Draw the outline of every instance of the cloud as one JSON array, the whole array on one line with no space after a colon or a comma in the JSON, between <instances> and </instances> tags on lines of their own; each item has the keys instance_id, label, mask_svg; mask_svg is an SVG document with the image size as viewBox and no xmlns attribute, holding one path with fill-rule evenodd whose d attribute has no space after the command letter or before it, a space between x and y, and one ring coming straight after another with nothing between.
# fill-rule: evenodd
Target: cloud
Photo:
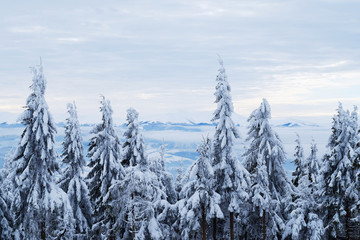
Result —
<instances>
[{"instance_id":1,"label":"cloud","mask_svg":"<svg viewBox=\"0 0 360 240\"><path fill-rule=\"evenodd\" d=\"M65 37L61 38L57 38L56 40L60 42L69 43L69 42L72 43L77 43L85 41L83 40L85 39L74 37Z\"/></svg>"},{"instance_id":2,"label":"cloud","mask_svg":"<svg viewBox=\"0 0 360 240\"><path fill-rule=\"evenodd\" d=\"M48 81L47 98L52 112L61 120L66 112L66 102L74 100L79 101L78 110L87 118L97 119L99 94L104 94L111 100L118 117L122 116L128 106L135 105L144 116L172 114L190 109L201 111L210 111L215 108L213 94L218 66L216 54L220 54L224 60L232 90L236 111L247 116L265 96L280 115L295 114L318 114L311 105L317 106L323 113L333 111L333 99L344 99L358 105L360 52L358 45L359 33L358 5L351 1L283 1L279 0L263 1L151 1L134 0L122 3L112 0L100 4L96 1L54 2L34 1L20 5L9 2L0 10L2 17L0 28L3 32L0 44L0 97L9 92L18 97L8 100L1 97L3 105L16 107L25 102L32 76L27 67L38 63L38 57L42 56Z\"/></svg>"},{"instance_id":3,"label":"cloud","mask_svg":"<svg viewBox=\"0 0 360 240\"><path fill-rule=\"evenodd\" d=\"M23 26L13 27L9 29L11 32L16 33L42 33L48 31L48 29L46 27L42 26L38 26L34 25L36 26Z\"/></svg>"}]
</instances>

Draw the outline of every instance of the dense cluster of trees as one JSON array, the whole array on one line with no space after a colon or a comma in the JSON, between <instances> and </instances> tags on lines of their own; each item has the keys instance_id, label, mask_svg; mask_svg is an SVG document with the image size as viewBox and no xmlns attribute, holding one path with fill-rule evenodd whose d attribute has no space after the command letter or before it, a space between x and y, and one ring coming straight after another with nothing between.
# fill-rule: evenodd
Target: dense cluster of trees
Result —
<instances>
[{"instance_id":1,"label":"dense cluster of trees","mask_svg":"<svg viewBox=\"0 0 360 240\"><path fill-rule=\"evenodd\" d=\"M127 128L120 139L114 127L110 102L102 97L101 104L102 122L93 128L87 154L89 162L85 160L82 137L75 104L69 103L62 152L59 157L54 149L56 129L44 97L46 82L41 65L32 69L34 73L31 93L26 102L26 108L20 119L25 127L16 150L7 157L6 165L0 172L0 239L202 239L354 239L360 237L360 139L356 107L352 113L343 109L340 103L333 120L332 131L328 145L328 152L322 157L317 156L316 142L312 142L309 156L305 158L299 135L296 141L294 160L296 168L290 180L283 167L286 158L281 140L270 124L271 112L269 103L264 98L259 108L252 112L248 119L248 145L241 161L233 152L234 140L240 136L231 117L233 110L230 87L221 59L215 94L217 106L212 119L216 126L213 138L204 138L198 149L199 157L187 170L179 175L175 185L172 175L165 171L165 145L161 147L158 158L149 159L146 154L144 140L138 120L138 112L130 107L127 112ZM90 172L83 172L87 163ZM59 167L60 160L65 167Z\"/></svg>"}]
</instances>

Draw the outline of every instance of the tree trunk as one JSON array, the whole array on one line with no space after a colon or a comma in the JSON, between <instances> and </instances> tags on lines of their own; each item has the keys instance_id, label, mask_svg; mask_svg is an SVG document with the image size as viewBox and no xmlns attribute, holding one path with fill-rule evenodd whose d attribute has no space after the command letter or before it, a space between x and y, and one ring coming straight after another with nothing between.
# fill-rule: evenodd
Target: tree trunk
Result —
<instances>
[{"instance_id":1,"label":"tree trunk","mask_svg":"<svg viewBox=\"0 0 360 240\"><path fill-rule=\"evenodd\" d=\"M41 238L42 240L46 240L46 225L44 220L42 223L41 221Z\"/></svg>"},{"instance_id":2,"label":"tree trunk","mask_svg":"<svg viewBox=\"0 0 360 240\"><path fill-rule=\"evenodd\" d=\"M349 228L351 228L350 223L351 213L348 206L348 204L346 201L345 206L346 216L345 223L346 239L349 240L350 240L351 233L351 229Z\"/></svg>"},{"instance_id":3,"label":"tree trunk","mask_svg":"<svg viewBox=\"0 0 360 240\"><path fill-rule=\"evenodd\" d=\"M115 223L116 222L115 217L111 216L110 219L110 229L109 240L113 240L117 239L115 237L115 233L113 229L113 227Z\"/></svg>"},{"instance_id":4,"label":"tree trunk","mask_svg":"<svg viewBox=\"0 0 360 240\"><path fill-rule=\"evenodd\" d=\"M202 239L205 240L206 240L206 216L205 207L203 203L202 206L202 229L203 235Z\"/></svg>"},{"instance_id":5,"label":"tree trunk","mask_svg":"<svg viewBox=\"0 0 360 240\"><path fill-rule=\"evenodd\" d=\"M115 240L115 236L113 230L110 230L110 233L109 240Z\"/></svg>"},{"instance_id":6,"label":"tree trunk","mask_svg":"<svg viewBox=\"0 0 360 240\"><path fill-rule=\"evenodd\" d=\"M233 240L234 240L234 216L233 212L230 212L230 239Z\"/></svg>"},{"instance_id":7,"label":"tree trunk","mask_svg":"<svg viewBox=\"0 0 360 240\"><path fill-rule=\"evenodd\" d=\"M265 210L263 210L263 214L262 218L263 222L263 240L266 240L266 236L267 238L266 233L266 215Z\"/></svg>"},{"instance_id":8,"label":"tree trunk","mask_svg":"<svg viewBox=\"0 0 360 240\"><path fill-rule=\"evenodd\" d=\"M132 207L132 239L134 240L135 238L135 216L134 203L131 204L133 204ZM132 201L134 201L134 193L132 193Z\"/></svg>"},{"instance_id":9,"label":"tree trunk","mask_svg":"<svg viewBox=\"0 0 360 240\"><path fill-rule=\"evenodd\" d=\"M213 220L213 240L216 240L216 227L217 229L216 223L217 225L216 221L216 217L214 217Z\"/></svg>"}]
</instances>

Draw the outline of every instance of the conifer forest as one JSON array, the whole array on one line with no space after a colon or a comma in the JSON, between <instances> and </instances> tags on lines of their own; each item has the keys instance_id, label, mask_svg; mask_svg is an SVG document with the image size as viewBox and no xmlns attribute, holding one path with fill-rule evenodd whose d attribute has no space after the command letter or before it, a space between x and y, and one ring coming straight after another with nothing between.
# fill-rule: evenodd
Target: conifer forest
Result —
<instances>
[{"instance_id":1,"label":"conifer forest","mask_svg":"<svg viewBox=\"0 0 360 240\"><path fill-rule=\"evenodd\" d=\"M166 170L166 144L159 149L157 158L149 158L137 110L129 108L126 113L126 131L120 132L116 131L109 99L102 95L99 103L101 118L91 131L91 139L85 149L75 102L68 103L64 137L61 152L55 150L57 127L45 99L46 81L42 64L32 68L33 77L23 113L19 117L23 130L14 152L8 153L4 167L0 171L0 240L53 240L57 239L92 240L106 239L111 240L127 239L132 240L175 240L179 239L200 240L244 239L285 240L360 239L360 134L356 107L350 111L339 104L333 117L325 155L319 155L316 141L310 143L309 155L305 154L302 141L298 135L292 154L287 152L296 168L291 174L284 169L284 164L287 159L282 141L271 125L271 106L264 98L247 118L247 135L242 137L246 141L244 153L240 156L233 151L240 135L232 116L234 110L230 86L223 62L220 58L218 73L214 78L214 100L216 104L213 113L209 118L215 128L212 136L203 137L197 148L198 157L191 165L175 177Z\"/></svg>"}]
</instances>

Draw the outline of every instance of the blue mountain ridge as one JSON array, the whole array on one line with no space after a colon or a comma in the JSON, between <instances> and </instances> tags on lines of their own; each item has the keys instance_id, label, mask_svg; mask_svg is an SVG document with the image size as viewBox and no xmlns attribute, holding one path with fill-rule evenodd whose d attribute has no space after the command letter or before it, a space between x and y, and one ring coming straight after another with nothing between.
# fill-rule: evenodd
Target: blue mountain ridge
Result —
<instances>
[{"instance_id":1,"label":"blue mountain ridge","mask_svg":"<svg viewBox=\"0 0 360 240\"><path fill-rule=\"evenodd\" d=\"M196 133L205 132L206 127L215 127L216 123L210 123L202 122L198 123L190 121L177 123L173 122L143 121L140 124L145 132L157 132L168 131L191 132ZM8 154L10 150L16 148L24 125L20 123L10 123L5 122L0 123L0 168L4 167L3 166L6 154ZM186 144L182 142L177 142L177 140L167 141L165 140L166 149L168 155L184 161L184 168L199 156L196 150L197 143L193 141ZM294 121L291 121L276 125L274 127L287 128L318 127L318 125L310 123L305 123ZM86 152L90 135L89 132L92 127L97 124L87 123L80 126L84 129L83 133L84 137L84 148ZM56 143L58 147L58 152L61 152L61 143L64 136L59 130L65 127L65 122L60 122L55 125L58 127L58 133L55 137ZM156 152L162 144L162 140L152 139L151 137L145 140L150 150L151 148L153 152ZM176 168L180 165L177 161L168 163L168 169L171 173L176 174ZM126 129L126 123L119 125L115 125L116 128ZM164 133L164 138L166 139L166 133ZM5 131L1 129L10 129Z\"/></svg>"}]
</instances>

